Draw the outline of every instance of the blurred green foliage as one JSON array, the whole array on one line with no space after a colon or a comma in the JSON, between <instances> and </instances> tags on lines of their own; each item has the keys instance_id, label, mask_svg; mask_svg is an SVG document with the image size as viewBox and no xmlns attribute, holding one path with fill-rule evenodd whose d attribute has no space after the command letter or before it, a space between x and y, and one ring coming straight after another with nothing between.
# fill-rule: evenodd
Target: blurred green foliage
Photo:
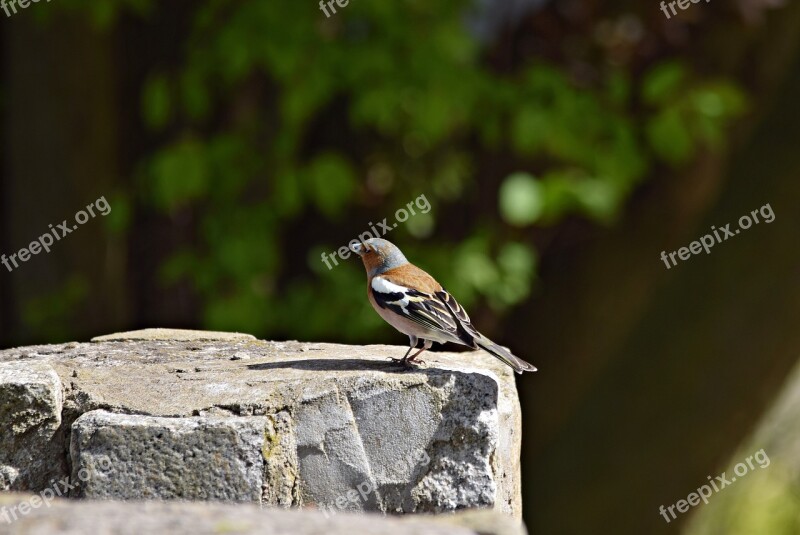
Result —
<instances>
[{"instance_id":1,"label":"blurred green foliage","mask_svg":"<svg viewBox=\"0 0 800 535\"><path fill-rule=\"evenodd\" d=\"M730 483L710 497L707 504L701 503L689 513L683 533L687 535L761 535L792 535L800 533L800 465L797 454L800 443L800 433L796 424L800 410L800 366L787 375L783 389L776 393L773 404L762 418L760 424L731 457L726 466L722 468ZM698 485L707 483L701 480Z\"/></svg>"},{"instance_id":2,"label":"blurred green foliage","mask_svg":"<svg viewBox=\"0 0 800 535\"><path fill-rule=\"evenodd\" d=\"M729 121L744 110L744 97L731 83L697 79L684 64L668 61L639 76L608 65L598 83L577 85L561 66L532 61L509 73L494 72L485 59L486 49L463 22L472 6L466 1L353 2L327 20L314 2L244 2L205 0L197 3L180 65L154 66L141 90L141 119L162 146L143 161L137 173L138 195L130 197L172 217L189 212L199 220L196 239L173 254L160 270L165 286L189 279L202 300L204 327L310 339L371 340L382 322L365 303L363 269L352 260L329 271L319 257L335 250L377 221L424 193L434 209L403 224L390 236L414 262L434 273L467 307L480 300L499 312L528 298L535 278L537 255L528 232L533 225L552 225L569 216L582 216L601 224L611 224L636 186L658 165L685 166L702 146L722 143ZM158 7L148 0L79 4L65 0L65 5L89 11L98 26L110 31L121 9L131 9L147 21ZM488 178L482 174L488 158L506 162L508 177ZM308 230L299 244L294 234L300 223ZM491 196L480 186L488 179L493 183ZM457 222L443 220L465 210Z\"/></svg>"},{"instance_id":3,"label":"blurred green foliage","mask_svg":"<svg viewBox=\"0 0 800 535\"><path fill-rule=\"evenodd\" d=\"M685 532L688 535L706 535L710 534L741 535L761 534L780 535L792 535L800 532L800 499L796 482L778 468L771 471L757 467L755 471L747 474L747 483L725 489L725 495L712 495L708 505L700 504L703 508L694 513Z\"/></svg>"},{"instance_id":4,"label":"blurred green foliage","mask_svg":"<svg viewBox=\"0 0 800 535\"><path fill-rule=\"evenodd\" d=\"M90 284L83 275L72 273L54 292L33 298L25 302L22 311L23 320L25 324L57 340L70 340L73 328L69 321L75 308L85 301L90 291Z\"/></svg>"}]
</instances>

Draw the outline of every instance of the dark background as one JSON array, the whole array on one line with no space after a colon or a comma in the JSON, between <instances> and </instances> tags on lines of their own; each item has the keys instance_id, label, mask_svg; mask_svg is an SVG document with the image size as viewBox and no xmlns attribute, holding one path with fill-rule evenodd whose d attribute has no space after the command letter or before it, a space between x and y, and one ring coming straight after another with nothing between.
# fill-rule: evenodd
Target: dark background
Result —
<instances>
[{"instance_id":1,"label":"dark background","mask_svg":"<svg viewBox=\"0 0 800 535\"><path fill-rule=\"evenodd\" d=\"M788 378L800 350L800 254L798 250L800 139L800 5L775 0L701 1L668 20L654 2L430 0L353 0L328 19L313 1L84 1L40 2L2 19L2 147L0 252L9 256L102 196L112 207L11 272L0 265L0 346L80 340L115 331L157 326L244 331L263 338L355 343L407 343L366 304L363 268L352 258L329 270L320 259L423 194L432 210L411 217L386 236L457 296L482 331L540 368L519 381L524 414L523 491L526 522L532 533L675 533L692 514L667 524L658 513L729 467ZM698 505L693 533L798 533L800 484L796 477L774 492L750 493L736 508ZM676 250L768 203L777 216L667 270L659 254ZM767 474L785 474L790 460L773 453ZM761 488L755 476L738 488ZM777 502L790 514L772 515Z\"/></svg>"}]
</instances>

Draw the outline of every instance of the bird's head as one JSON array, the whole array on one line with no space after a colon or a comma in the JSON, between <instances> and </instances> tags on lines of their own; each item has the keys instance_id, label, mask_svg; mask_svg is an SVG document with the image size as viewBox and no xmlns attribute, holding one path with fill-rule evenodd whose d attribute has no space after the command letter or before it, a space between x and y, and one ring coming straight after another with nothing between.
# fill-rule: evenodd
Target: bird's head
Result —
<instances>
[{"instance_id":1,"label":"bird's head","mask_svg":"<svg viewBox=\"0 0 800 535\"><path fill-rule=\"evenodd\" d=\"M350 249L355 253L361 257L367 272L370 276L378 275L392 269L408 263L404 255L395 245L388 241L380 238L372 238L361 242L350 245Z\"/></svg>"}]
</instances>

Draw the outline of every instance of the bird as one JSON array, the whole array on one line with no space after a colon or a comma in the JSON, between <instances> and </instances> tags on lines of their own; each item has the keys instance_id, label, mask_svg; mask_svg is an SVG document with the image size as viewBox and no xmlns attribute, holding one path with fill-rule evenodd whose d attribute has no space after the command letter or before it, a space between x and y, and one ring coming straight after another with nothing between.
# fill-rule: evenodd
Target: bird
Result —
<instances>
[{"instance_id":1,"label":"bird","mask_svg":"<svg viewBox=\"0 0 800 535\"><path fill-rule=\"evenodd\" d=\"M402 359L391 358L407 367L425 363L417 357L423 352L431 348L434 342L440 343L451 342L486 351L521 374L525 371L536 372L537 368L512 354L509 350L492 342L475 328L466 312L451 294L444 289L431 275L408 261L399 248L387 240L380 238L370 238L365 240L351 242L349 249L360 257L366 270L368 299L374 309L384 320L409 338L410 347ZM417 347L419 340L423 342L422 348L410 355L411 351Z\"/></svg>"}]
</instances>

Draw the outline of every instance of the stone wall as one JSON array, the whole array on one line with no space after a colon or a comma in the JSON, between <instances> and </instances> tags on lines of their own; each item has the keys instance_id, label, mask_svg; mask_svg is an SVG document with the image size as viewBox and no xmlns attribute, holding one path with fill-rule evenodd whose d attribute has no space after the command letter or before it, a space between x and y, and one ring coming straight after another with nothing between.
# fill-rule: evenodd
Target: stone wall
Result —
<instances>
[{"instance_id":1,"label":"stone wall","mask_svg":"<svg viewBox=\"0 0 800 535\"><path fill-rule=\"evenodd\" d=\"M428 353L424 367L407 371L387 359L403 355L405 348L260 341L248 335L151 329L96 338L90 343L21 347L0 352L0 489L39 492L53 487L72 497L133 500L164 499L211 500L322 509L325 515L347 511L373 511L387 513L436 513L471 508L490 508L520 519L520 409L512 371L484 352Z\"/></svg>"}]
</instances>

